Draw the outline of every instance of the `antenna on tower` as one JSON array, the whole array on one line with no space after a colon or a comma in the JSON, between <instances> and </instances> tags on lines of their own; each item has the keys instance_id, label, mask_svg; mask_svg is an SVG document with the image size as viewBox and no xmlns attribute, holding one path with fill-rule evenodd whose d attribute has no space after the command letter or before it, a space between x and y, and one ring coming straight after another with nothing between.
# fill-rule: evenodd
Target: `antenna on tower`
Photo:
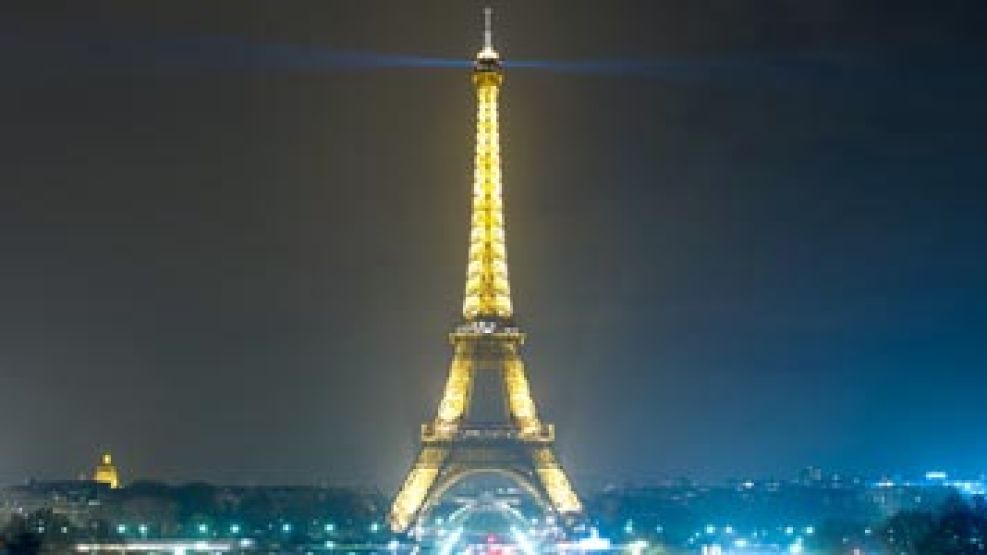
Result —
<instances>
[{"instance_id":1,"label":"antenna on tower","mask_svg":"<svg viewBox=\"0 0 987 555\"><path fill-rule=\"evenodd\" d=\"M492 30L492 8L488 6L484 8L484 50L493 51Z\"/></svg>"},{"instance_id":2,"label":"antenna on tower","mask_svg":"<svg viewBox=\"0 0 987 555\"><path fill-rule=\"evenodd\" d=\"M487 60L497 60L499 57L493 47L492 32L492 7L485 7L483 11L484 13L484 44L482 49L478 54L478 59Z\"/></svg>"}]
</instances>

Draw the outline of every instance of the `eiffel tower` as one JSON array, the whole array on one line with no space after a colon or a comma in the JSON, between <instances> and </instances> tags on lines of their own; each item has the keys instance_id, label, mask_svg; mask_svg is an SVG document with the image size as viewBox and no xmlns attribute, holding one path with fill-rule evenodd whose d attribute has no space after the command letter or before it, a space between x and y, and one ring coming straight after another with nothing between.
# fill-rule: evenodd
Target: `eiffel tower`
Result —
<instances>
[{"instance_id":1,"label":"eiffel tower","mask_svg":"<svg viewBox=\"0 0 987 555\"><path fill-rule=\"evenodd\" d=\"M443 395L434 421L422 425L420 452L391 506L389 521L394 532L403 532L424 518L445 492L466 476L481 473L496 473L514 479L548 512L569 520L582 513L582 506L554 452L554 426L541 422L532 398L520 353L525 337L514 321L507 270L498 130L498 94L504 78L501 60L492 43L490 8L485 9L484 46L475 59L472 77L478 101L475 161L468 262L462 322L449 335L453 356Z\"/></svg>"}]
</instances>

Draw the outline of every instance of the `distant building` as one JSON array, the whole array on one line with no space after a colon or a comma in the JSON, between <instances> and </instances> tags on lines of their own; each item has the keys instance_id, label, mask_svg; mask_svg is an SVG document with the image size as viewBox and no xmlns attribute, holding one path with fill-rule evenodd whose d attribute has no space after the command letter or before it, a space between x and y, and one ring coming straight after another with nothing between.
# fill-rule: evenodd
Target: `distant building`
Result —
<instances>
[{"instance_id":1,"label":"distant building","mask_svg":"<svg viewBox=\"0 0 987 555\"><path fill-rule=\"evenodd\" d=\"M93 474L93 481L107 485L112 489L116 489L120 487L118 471L112 461L111 453L106 452L101 455L100 463L96 465Z\"/></svg>"},{"instance_id":2,"label":"distant building","mask_svg":"<svg viewBox=\"0 0 987 555\"><path fill-rule=\"evenodd\" d=\"M807 486L812 486L819 485L823 480L823 472L820 467L812 466L804 467L799 474L799 484Z\"/></svg>"}]
</instances>

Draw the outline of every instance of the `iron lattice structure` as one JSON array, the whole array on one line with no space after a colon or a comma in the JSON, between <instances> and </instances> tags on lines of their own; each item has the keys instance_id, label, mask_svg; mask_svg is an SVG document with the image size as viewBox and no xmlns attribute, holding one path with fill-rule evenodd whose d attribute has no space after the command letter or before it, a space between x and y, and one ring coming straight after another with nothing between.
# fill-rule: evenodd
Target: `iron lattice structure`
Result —
<instances>
[{"instance_id":1,"label":"iron lattice structure","mask_svg":"<svg viewBox=\"0 0 987 555\"><path fill-rule=\"evenodd\" d=\"M500 57L492 46L489 9L486 14L485 46L476 56L472 78L477 98L477 128L469 252L462 323L449 335L454 354L436 419L422 426L420 451L392 505L389 519L393 531L404 532L429 511L447 490L463 478L475 473L494 472L513 478L547 511L569 519L582 513L581 504L554 452L554 426L541 422L529 388L520 352L525 336L514 323L507 266L498 126L498 94L504 78ZM475 409L484 394L503 397L497 400L496 418L481 417ZM481 392L477 382L490 382L491 375L498 386Z\"/></svg>"}]
</instances>

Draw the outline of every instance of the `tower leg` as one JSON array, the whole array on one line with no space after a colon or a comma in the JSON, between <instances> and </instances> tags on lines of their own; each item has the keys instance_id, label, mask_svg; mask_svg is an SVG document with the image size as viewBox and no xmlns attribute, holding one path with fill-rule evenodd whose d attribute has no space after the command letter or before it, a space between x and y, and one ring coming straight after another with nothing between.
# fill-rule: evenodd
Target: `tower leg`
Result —
<instances>
[{"instance_id":1,"label":"tower leg","mask_svg":"<svg viewBox=\"0 0 987 555\"><path fill-rule=\"evenodd\" d=\"M420 452L392 505L389 520L391 528L394 532L405 532L411 525L413 520L419 511L435 482L440 470L448 455L448 450L442 447L424 446Z\"/></svg>"},{"instance_id":2,"label":"tower leg","mask_svg":"<svg viewBox=\"0 0 987 555\"><path fill-rule=\"evenodd\" d=\"M454 353L442 399L439 406L436 423L440 429L447 429L457 425L463 416L469 399L469 391L471 379L472 363L470 355L470 347L464 341L455 346Z\"/></svg>"},{"instance_id":3,"label":"tower leg","mask_svg":"<svg viewBox=\"0 0 987 555\"><path fill-rule=\"evenodd\" d=\"M510 355L506 357L503 363L503 375L507 394L510 414L523 435L537 433L542 427L537 415L535 404L531 396L529 386L525 375L524 364L521 359L516 353L515 349L512 345Z\"/></svg>"},{"instance_id":4,"label":"tower leg","mask_svg":"<svg viewBox=\"0 0 987 555\"><path fill-rule=\"evenodd\" d=\"M535 470L537 475L553 506L560 515L575 515L582 512L582 506L569 481L564 471L558 462L551 447L545 446L534 449L533 454Z\"/></svg>"}]
</instances>

